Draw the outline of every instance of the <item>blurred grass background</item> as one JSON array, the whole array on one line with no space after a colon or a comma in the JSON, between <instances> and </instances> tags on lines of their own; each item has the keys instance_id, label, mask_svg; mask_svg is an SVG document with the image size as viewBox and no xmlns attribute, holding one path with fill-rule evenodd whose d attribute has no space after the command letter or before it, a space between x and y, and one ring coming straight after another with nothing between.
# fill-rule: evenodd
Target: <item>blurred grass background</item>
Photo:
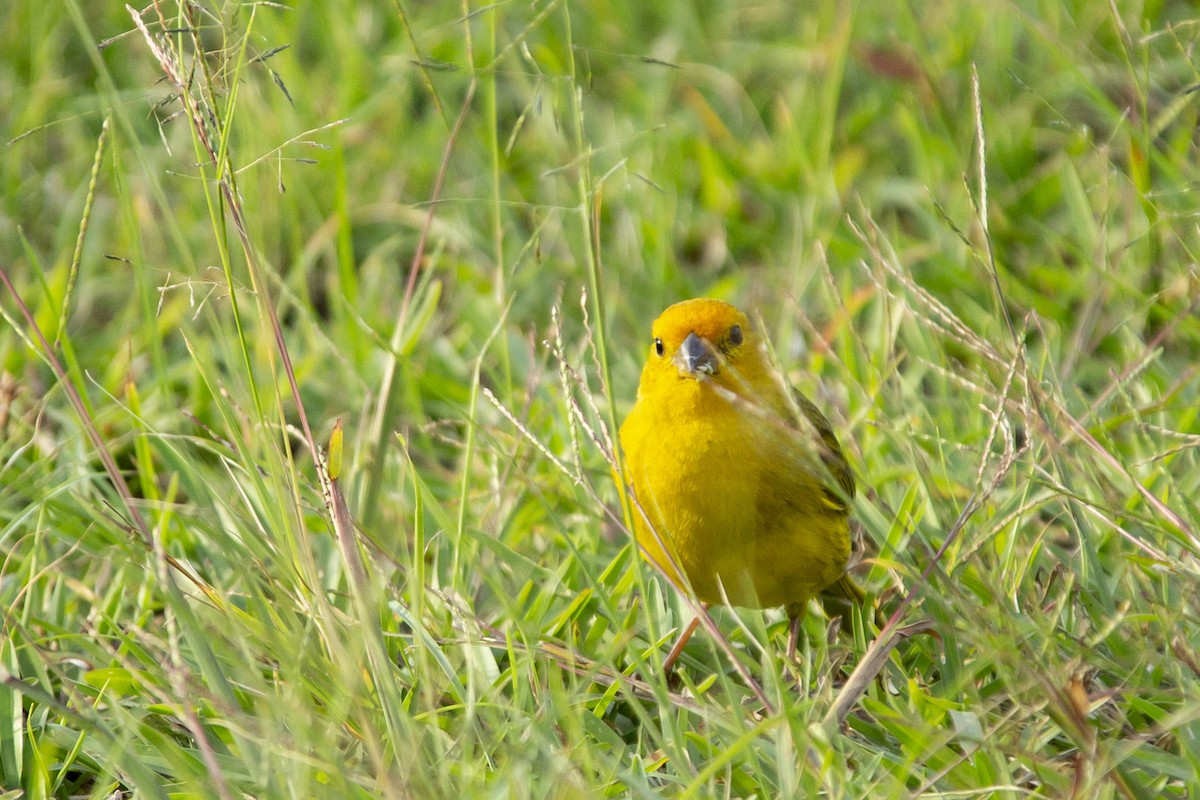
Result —
<instances>
[{"instance_id":1,"label":"blurred grass background","mask_svg":"<svg viewBox=\"0 0 1200 800\"><path fill-rule=\"evenodd\" d=\"M140 9L144 32L122 5L13 1L0 34L0 266L14 286L0 302L0 797L1186 797L1200 782L1200 627L1197 622L1200 287L1196 272L1200 21L1188 2L787 3L449 3L171 4ZM631 404L651 321L666 304L695 294L722 297L760 314L788 376L829 413L868 492L857 503L864 557L854 572L901 624L932 629L901 640L841 724L831 714L876 634L834 637L813 613L799 664L783 663L781 614L717 610L724 642L770 700L764 708L710 635L693 639L674 691L656 669L689 608L636 557L622 522L606 438ZM304 428L325 449L340 419L345 436L336 489L323 479ZM354 536L336 525L331 492L344 494Z\"/></svg>"}]
</instances>

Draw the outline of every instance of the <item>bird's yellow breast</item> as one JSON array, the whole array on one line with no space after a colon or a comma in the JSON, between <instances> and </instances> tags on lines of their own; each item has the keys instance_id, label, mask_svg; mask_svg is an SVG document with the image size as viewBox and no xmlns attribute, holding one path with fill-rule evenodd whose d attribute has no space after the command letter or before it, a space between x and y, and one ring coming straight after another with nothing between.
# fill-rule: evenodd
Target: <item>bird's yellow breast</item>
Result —
<instances>
[{"instance_id":1,"label":"bird's yellow breast","mask_svg":"<svg viewBox=\"0 0 1200 800\"><path fill-rule=\"evenodd\" d=\"M800 435L794 422L781 417L780 403L744 397L713 382L681 377L676 381L658 381L652 394L640 396L620 432L630 477L641 512L634 510L637 539L649 557L681 586L680 569L700 601L758 607L801 604L843 575L851 546L845 508L829 502L822 484L820 461L809 437ZM762 392L769 398L779 390L768 386Z\"/></svg>"}]
</instances>

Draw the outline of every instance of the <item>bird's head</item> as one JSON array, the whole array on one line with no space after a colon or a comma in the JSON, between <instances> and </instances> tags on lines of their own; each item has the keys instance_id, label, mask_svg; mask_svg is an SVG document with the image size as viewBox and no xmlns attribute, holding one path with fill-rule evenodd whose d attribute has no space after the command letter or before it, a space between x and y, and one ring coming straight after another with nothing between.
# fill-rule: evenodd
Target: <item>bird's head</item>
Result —
<instances>
[{"instance_id":1,"label":"bird's head","mask_svg":"<svg viewBox=\"0 0 1200 800\"><path fill-rule=\"evenodd\" d=\"M746 315L730 304L714 299L694 299L677 303L667 308L652 325L652 341L643 377L643 386L681 380L713 381L734 390L745 378L743 371L764 358L759 340Z\"/></svg>"}]
</instances>

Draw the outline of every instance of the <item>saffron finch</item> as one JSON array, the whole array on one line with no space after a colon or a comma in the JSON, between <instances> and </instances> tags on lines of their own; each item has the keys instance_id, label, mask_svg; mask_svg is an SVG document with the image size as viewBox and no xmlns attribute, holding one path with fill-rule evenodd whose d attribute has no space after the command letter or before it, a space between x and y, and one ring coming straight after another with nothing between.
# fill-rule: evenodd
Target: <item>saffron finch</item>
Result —
<instances>
[{"instance_id":1,"label":"saffron finch","mask_svg":"<svg viewBox=\"0 0 1200 800\"><path fill-rule=\"evenodd\" d=\"M784 607L790 620L788 656L793 657L799 626L809 600L821 592L857 602L864 595L845 572L850 553L849 506L856 490L853 475L829 423L811 402L781 383L762 339L745 314L726 302L695 298L672 305L653 323L651 344L634 406L619 431L629 480L641 510L634 509L635 533L645 555L679 587L689 587L704 605L725 602L751 608ZM664 666L669 673L697 622L693 622L673 648Z\"/></svg>"}]
</instances>

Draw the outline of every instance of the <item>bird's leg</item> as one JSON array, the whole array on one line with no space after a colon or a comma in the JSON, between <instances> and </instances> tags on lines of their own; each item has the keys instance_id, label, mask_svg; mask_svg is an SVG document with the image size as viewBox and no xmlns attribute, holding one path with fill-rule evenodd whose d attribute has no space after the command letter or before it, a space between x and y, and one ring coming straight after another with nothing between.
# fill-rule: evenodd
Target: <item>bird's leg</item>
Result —
<instances>
[{"instance_id":1,"label":"bird's leg","mask_svg":"<svg viewBox=\"0 0 1200 800\"><path fill-rule=\"evenodd\" d=\"M790 604L786 609L789 620L789 630L786 654L788 660L794 661L800 632L800 628L806 609L804 604Z\"/></svg>"},{"instance_id":2,"label":"bird's leg","mask_svg":"<svg viewBox=\"0 0 1200 800\"><path fill-rule=\"evenodd\" d=\"M686 644L690 639L700 622L700 618L698 615L693 617L689 623L681 633L669 652L663 665L664 674L670 675ZM702 613L707 612L708 604L702 604Z\"/></svg>"}]
</instances>

